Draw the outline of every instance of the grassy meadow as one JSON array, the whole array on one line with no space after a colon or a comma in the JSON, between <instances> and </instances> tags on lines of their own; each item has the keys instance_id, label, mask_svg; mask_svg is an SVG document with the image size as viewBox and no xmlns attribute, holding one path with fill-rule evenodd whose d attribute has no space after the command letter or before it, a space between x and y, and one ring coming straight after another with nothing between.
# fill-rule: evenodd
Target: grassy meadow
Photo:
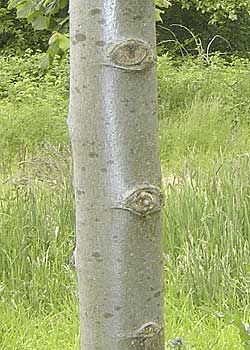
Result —
<instances>
[{"instance_id":1,"label":"grassy meadow","mask_svg":"<svg viewBox=\"0 0 250 350\"><path fill-rule=\"evenodd\" d=\"M164 229L166 349L221 350L250 349L249 325L250 317L250 139L250 62L237 59L227 62L215 56L208 61L201 58L175 61L166 55L158 59L159 105L159 129L163 182L166 198L164 213ZM76 277L70 261L74 245L74 219L70 169L71 163L66 124L68 97L68 70L66 62L57 62L48 72L42 72L39 68L40 53L33 55L28 50L23 58L0 57L0 267L0 350L78 350L79 346Z\"/></svg>"}]
</instances>

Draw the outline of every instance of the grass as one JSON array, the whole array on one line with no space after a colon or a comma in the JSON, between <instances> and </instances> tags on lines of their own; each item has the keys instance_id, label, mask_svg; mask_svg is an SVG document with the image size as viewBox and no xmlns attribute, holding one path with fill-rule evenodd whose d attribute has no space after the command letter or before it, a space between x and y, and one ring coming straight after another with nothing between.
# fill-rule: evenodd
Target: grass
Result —
<instances>
[{"instance_id":1,"label":"grass","mask_svg":"<svg viewBox=\"0 0 250 350\"><path fill-rule=\"evenodd\" d=\"M236 61L230 65L217 60L210 68L201 63L187 60L181 64L174 62L166 56L159 60L159 102L161 155L166 203L164 210L164 245L166 290L165 299L166 333L166 348L205 350L220 350L247 349L248 334L234 316L236 311L245 322L250 322L250 259L249 255L250 209L250 187L249 180L250 164L249 87L247 83L250 67L247 61ZM67 77L65 64L59 64L49 72L40 76L36 70L28 69L23 61L13 60L0 58L1 71L11 71L0 83L0 146L2 150L0 154L0 323L0 350L38 350L78 349L78 321L76 279L70 260L74 245L74 231L70 163L65 120L67 116ZM39 55L28 59L31 67L35 66ZM175 341L181 336L181 344Z\"/></svg>"},{"instance_id":2,"label":"grass","mask_svg":"<svg viewBox=\"0 0 250 350\"><path fill-rule=\"evenodd\" d=\"M54 312L36 314L30 306L29 310L20 304L0 307L1 317L1 328L0 337L1 341L0 348L2 350L32 350L36 349L49 350L47 349L56 350L60 349L64 350L73 349L77 350L79 348L78 329L78 316L76 308L76 302L66 303L62 305L63 311L52 310Z\"/></svg>"},{"instance_id":3,"label":"grass","mask_svg":"<svg viewBox=\"0 0 250 350\"><path fill-rule=\"evenodd\" d=\"M185 293L192 289L193 299L199 302L209 302L224 308L234 302L234 307L238 308L249 303L249 293L248 286L250 274L249 246L250 218L250 185L248 181L248 176L250 169L250 154L243 154L221 165L219 163L215 173L203 174L199 169L181 179L182 183L169 185L166 191L165 224L166 230L166 243L168 259L169 272L175 271L178 275L175 281L179 281L176 288Z\"/></svg>"}]
</instances>

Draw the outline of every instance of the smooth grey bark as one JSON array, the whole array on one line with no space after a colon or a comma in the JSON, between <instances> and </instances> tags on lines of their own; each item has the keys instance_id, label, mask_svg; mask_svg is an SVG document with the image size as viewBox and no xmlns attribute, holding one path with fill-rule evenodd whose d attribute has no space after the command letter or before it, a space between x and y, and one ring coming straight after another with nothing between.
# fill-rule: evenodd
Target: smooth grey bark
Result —
<instances>
[{"instance_id":1,"label":"smooth grey bark","mask_svg":"<svg viewBox=\"0 0 250 350\"><path fill-rule=\"evenodd\" d=\"M154 7L153 0L70 0L70 29L71 39L70 62L71 67L70 88L70 110L68 122L72 146L76 215L76 265L79 289L81 350L160 350L164 349L163 326L162 229L161 210L163 203L157 129L156 100L156 70Z\"/></svg>"}]
</instances>

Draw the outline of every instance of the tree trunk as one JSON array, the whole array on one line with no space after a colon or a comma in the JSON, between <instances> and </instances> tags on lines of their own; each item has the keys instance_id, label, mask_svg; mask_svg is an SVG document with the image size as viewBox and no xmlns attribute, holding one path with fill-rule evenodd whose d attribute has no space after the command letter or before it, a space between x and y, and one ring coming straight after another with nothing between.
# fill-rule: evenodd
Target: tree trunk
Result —
<instances>
[{"instance_id":1,"label":"tree trunk","mask_svg":"<svg viewBox=\"0 0 250 350\"><path fill-rule=\"evenodd\" d=\"M153 0L71 0L70 15L71 51L70 55L71 75L69 126L73 155L76 216L76 265L79 288L80 316L81 350L160 350L164 349L163 332L163 301L161 211L163 203L157 129L156 102L156 70L154 7Z\"/></svg>"}]
</instances>

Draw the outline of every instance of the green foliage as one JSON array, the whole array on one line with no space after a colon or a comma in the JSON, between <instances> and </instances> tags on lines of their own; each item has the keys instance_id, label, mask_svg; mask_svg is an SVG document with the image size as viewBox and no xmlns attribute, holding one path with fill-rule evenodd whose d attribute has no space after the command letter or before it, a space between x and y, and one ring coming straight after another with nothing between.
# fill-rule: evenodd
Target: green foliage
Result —
<instances>
[{"instance_id":1,"label":"green foliage","mask_svg":"<svg viewBox=\"0 0 250 350\"><path fill-rule=\"evenodd\" d=\"M65 16L67 19L68 7L68 0L9 0L9 9L16 8L17 12L17 18L26 18L28 22L32 24L33 28L36 30L48 29L55 30L60 27L62 31L65 30L66 25Z\"/></svg>"},{"instance_id":2,"label":"green foliage","mask_svg":"<svg viewBox=\"0 0 250 350\"><path fill-rule=\"evenodd\" d=\"M186 110L190 108L195 104L197 100L206 103L213 99L219 102L224 115L227 115L227 119L230 124L234 126L242 122L250 124L249 114L250 94L250 87L248 83L248 76L250 68L250 64L248 60L234 58L230 64L217 56L204 56L198 57L195 61L189 58L177 61L166 55L158 59L159 101L160 105L159 114L160 119L165 119L178 121ZM167 100L166 96L173 96Z\"/></svg>"},{"instance_id":3,"label":"green foliage","mask_svg":"<svg viewBox=\"0 0 250 350\"><path fill-rule=\"evenodd\" d=\"M57 55L65 57L67 53L69 45L68 32L69 19L68 12L68 0L23 0L9 0L9 9L16 9L17 18L21 19L25 19L31 24L35 31L45 30L53 34L49 41L49 47L46 55L43 60L42 65L43 68L47 68Z\"/></svg>"},{"instance_id":4,"label":"green foliage","mask_svg":"<svg viewBox=\"0 0 250 350\"><path fill-rule=\"evenodd\" d=\"M171 6L171 2L170 2L166 0L155 0L155 7L156 5L155 14L155 18L156 22L162 22L162 20L161 15L164 14L165 10L164 11L164 7L165 9Z\"/></svg>"},{"instance_id":5,"label":"green foliage","mask_svg":"<svg viewBox=\"0 0 250 350\"><path fill-rule=\"evenodd\" d=\"M10 56L8 57L0 57L0 68L1 72L0 91L0 131L1 147L9 151L1 152L0 159L9 159L15 155L22 152L24 146L30 151L35 147L40 146L47 142L54 144L61 143L67 143L66 119L68 111L68 73L66 60L59 62L56 58L55 63L49 70L42 72L40 68L40 63L45 54L39 53L35 54L29 49L22 58Z\"/></svg>"},{"instance_id":6,"label":"green foliage","mask_svg":"<svg viewBox=\"0 0 250 350\"><path fill-rule=\"evenodd\" d=\"M0 335L0 350L58 350L79 350L79 345L78 330L79 326L77 304L75 301L70 301L67 299L64 303L60 297L61 307L59 310L53 299L53 311L45 313L44 311L31 308L19 303L15 305L14 299L8 303L2 300L0 307L0 320L1 324ZM67 296L68 291L62 287L62 292ZM58 278L59 276L56 271L53 278Z\"/></svg>"},{"instance_id":7,"label":"green foliage","mask_svg":"<svg viewBox=\"0 0 250 350\"><path fill-rule=\"evenodd\" d=\"M208 14L210 17L211 24L219 21L223 21L228 18L231 20L237 20L239 11L243 10L249 12L250 10L250 2L247 0L202 0L204 1L196 0L175 0L175 2L180 4L182 8L188 9L194 6L196 9Z\"/></svg>"},{"instance_id":8,"label":"green foliage","mask_svg":"<svg viewBox=\"0 0 250 350\"><path fill-rule=\"evenodd\" d=\"M242 321L241 317L239 312L235 312L232 316L232 321L231 321L234 326L237 327L240 337L242 345L246 350L249 349L250 349L250 331L249 324L246 323Z\"/></svg>"},{"instance_id":9,"label":"green foliage","mask_svg":"<svg viewBox=\"0 0 250 350\"><path fill-rule=\"evenodd\" d=\"M48 103L53 96L55 89L57 92L54 96L60 96L61 100L66 100L68 95L69 82L67 61L66 59L60 62L57 56L55 60L55 66L50 68L48 71L42 71L40 65L41 62L44 58L45 54L40 52L34 53L34 51L30 49L25 51L22 57L16 57L11 55L7 56L0 56L0 63L1 74L0 87L0 99L3 99L17 103L23 101L29 102L31 104L43 103L47 99ZM57 105L60 109L60 104Z\"/></svg>"},{"instance_id":10,"label":"green foliage","mask_svg":"<svg viewBox=\"0 0 250 350\"><path fill-rule=\"evenodd\" d=\"M241 313L239 311L225 312L227 313L217 312L212 312L214 311L207 309L209 308L203 308L206 310L216 317L217 318L222 322L224 321L224 323L222 326L223 329L226 325L232 325L237 329L242 348L246 349L246 350L250 348L250 326L249 324L244 322L241 317Z\"/></svg>"},{"instance_id":11,"label":"green foliage","mask_svg":"<svg viewBox=\"0 0 250 350\"><path fill-rule=\"evenodd\" d=\"M196 150L191 150L186 156L186 162L181 172L168 172L164 179L166 190L165 224L166 272L169 286L174 289L181 299L191 291L193 304L197 306L204 305L213 305L221 309L243 309L248 303L249 297L248 278L250 261L248 252L250 245L248 234L250 226L250 207L248 174L250 170L249 153L244 153L249 146L249 142L242 153L227 155L217 152L217 160L215 155L210 157L209 170L205 168L203 162L198 160L203 156L196 157L194 164L190 159Z\"/></svg>"},{"instance_id":12,"label":"green foliage","mask_svg":"<svg viewBox=\"0 0 250 350\"><path fill-rule=\"evenodd\" d=\"M200 54L200 45L206 52L207 48L209 52L219 52L226 57L236 55L242 57L249 57L249 45L248 38L250 30L250 20L249 11L245 9L237 9L238 19L233 21L226 16L222 23L220 20L212 24L210 16L207 12L198 11L193 5L187 9L181 7L180 3L174 3L166 12L162 17L163 23L157 25L157 33L158 43L160 43L161 53L170 51L171 55L179 56L188 54L194 56Z\"/></svg>"},{"instance_id":13,"label":"green foliage","mask_svg":"<svg viewBox=\"0 0 250 350\"><path fill-rule=\"evenodd\" d=\"M17 54L22 52L30 47L36 47L36 49L44 49L47 44L47 33L41 32L39 34L34 32L31 25L27 24L26 20L18 20L16 17L16 10L8 10L7 6L7 2L4 0L0 0L0 15L1 19L0 24L0 49L4 54L9 53L13 53Z\"/></svg>"}]
</instances>

